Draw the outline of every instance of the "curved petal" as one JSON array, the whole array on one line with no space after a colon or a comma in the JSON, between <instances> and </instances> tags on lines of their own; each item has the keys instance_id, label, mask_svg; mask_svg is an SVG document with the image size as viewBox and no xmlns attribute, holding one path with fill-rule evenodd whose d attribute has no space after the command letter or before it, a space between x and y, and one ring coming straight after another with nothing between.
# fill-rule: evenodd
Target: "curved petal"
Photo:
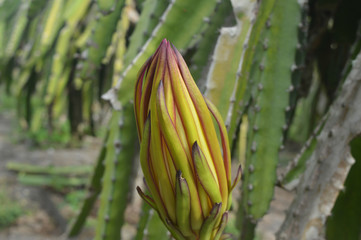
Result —
<instances>
[{"instance_id":1,"label":"curved petal","mask_svg":"<svg viewBox=\"0 0 361 240\"><path fill-rule=\"evenodd\" d=\"M220 114L212 102L205 98L204 98L208 107L209 110L213 116L216 121L220 131L221 139L223 154L223 162L225 167L227 178L228 185L228 189L232 188L231 187L231 163L230 150L228 136L227 131Z\"/></svg>"},{"instance_id":2,"label":"curved petal","mask_svg":"<svg viewBox=\"0 0 361 240\"><path fill-rule=\"evenodd\" d=\"M198 142L194 142L192 149L192 152L193 160L196 171L197 176L200 182L212 201L212 205L216 203L218 203L222 202L222 199L220 191L219 186L216 181L216 177L213 174L202 152L197 143Z\"/></svg>"},{"instance_id":3,"label":"curved petal","mask_svg":"<svg viewBox=\"0 0 361 240\"><path fill-rule=\"evenodd\" d=\"M177 133L174 125L169 115L166 105L163 87L162 81L161 81L158 88L157 97L157 102L158 114L159 122L161 126L161 130L164 136L166 142L168 143L169 151L173 159L176 166L177 170L181 170L184 176L187 181L192 199L191 204L192 212L191 210L192 226L193 228L197 229L197 224L202 222L202 215L201 210L195 179L193 176L193 171L191 165L191 159L186 160L187 156Z\"/></svg>"},{"instance_id":4,"label":"curved petal","mask_svg":"<svg viewBox=\"0 0 361 240\"><path fill-rule=\"evenodd\" d=\"M152 169L149 151L150 143L151 130L150 127L150 114L145 122L143 134L143 141L141 142L140 157L140 161L145 180L159 212L161 217L164 219L168 216L168 214L163 201L160 195L159 189L155 183L155 181Z\"/></svg>"},{"instance_id":5,"label":"curved petal","mask_svg":"<svg viewBox=\"0 0 361 240\"><path fill-rule=\"evenodd\" d=\"M228 196L228 181L224 181L227 177L226 170L222 160L222 155L220 150L216 132L213 125L212 119L207 106L203 97L194 81L184 60L181 55L176 48L173 48L173 55L177 60L178 64L178 68L183 79L187 90L191 98L197 112L197 116L199 117L200 125L202 128L203 134L206 140L207 147L202 146L202 142L200 142L200 146L204 149L209 149L211 156L218 178L222 195L223 201L227 202ZM205 154L208 159L206 150Z\"/></svg>"}]
</instances>

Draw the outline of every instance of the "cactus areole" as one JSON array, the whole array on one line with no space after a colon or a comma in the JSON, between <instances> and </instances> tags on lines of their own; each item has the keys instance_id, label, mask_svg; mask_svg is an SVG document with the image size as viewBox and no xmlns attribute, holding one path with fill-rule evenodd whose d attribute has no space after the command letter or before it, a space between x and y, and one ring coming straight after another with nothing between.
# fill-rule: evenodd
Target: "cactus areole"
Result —
<instances>
[{"instance_id":1,"label":"cactus areole","mask_svg":"<svg viewBox=\"0 0 361 240\"><path fill-rule=\"evenodd\" d=\"M138 186L138 191L142 198L157 211L160 217L175 239L220 239L228 218L228 212L231 202L231 191L240 178L240 169L232 185L231 180L230 151L226 129L220 115L214 105L202 96L194 81L184 60L178 51L171 43L164 39L154 54L148 59L139 72L135 92L135 112L139 137L141 144L140 159L148 194L144 193ZM219 130L219 140L217 136L216 126Z\"/></svg>"}]
</instances>

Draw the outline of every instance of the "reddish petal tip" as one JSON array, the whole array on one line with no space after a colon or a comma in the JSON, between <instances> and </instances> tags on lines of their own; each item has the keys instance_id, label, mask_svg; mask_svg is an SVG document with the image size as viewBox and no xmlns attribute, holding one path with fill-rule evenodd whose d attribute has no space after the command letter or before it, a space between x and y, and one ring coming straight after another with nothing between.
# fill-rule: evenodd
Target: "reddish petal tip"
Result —
<instances>
[{"instance_id":1,"label":"reddish petal tip","mask_svg":"<svg viewBox=\"0 0 361 240\"><path fill-rule=\"evenodd\" d=\"M160 44L159 48L165 50L166 50L169 45L169 42L165 37Z\"/></svg>"},{"instance_id":2,"label":"reddish petal tip","mask_svg":"<svg viewBox=\"0 0 361 240\"><path fill-rule=\"evenodd\" d=\"M194 158L195 154L201 155L200 154L200 149L198 144L197 141L195 141L192 146L192 155Z\"/></svg>"}]
</instances>

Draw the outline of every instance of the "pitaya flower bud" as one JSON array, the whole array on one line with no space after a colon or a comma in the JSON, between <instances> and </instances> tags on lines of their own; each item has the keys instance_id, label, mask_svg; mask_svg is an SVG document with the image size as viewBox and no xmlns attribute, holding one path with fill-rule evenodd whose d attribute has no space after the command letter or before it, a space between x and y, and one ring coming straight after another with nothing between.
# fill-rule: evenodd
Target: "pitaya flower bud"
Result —
<instances>
[{"instance_id":1,"label":"pitaya flower bud","mask_svg":"<svg viewBox=\"0 0 361 240\"><path fill-rule=\"evenodd\" d=\"M144 64L139 74L135 92L135 112L139 138L141 143L140 160L145 179L150 195L146 195L138 188L139 193L143 199L155 209L166 226L176 239L219 239L226 224L231 201L231 191L240 178L240 169L233 184L231 184L230 153L227 132L220 115L212 103L204 98L197 87L180 53L167 40L163 40L153 56ZM213 119L218 126L221 144L219 143Z\"/></svg>"}]
</instances>

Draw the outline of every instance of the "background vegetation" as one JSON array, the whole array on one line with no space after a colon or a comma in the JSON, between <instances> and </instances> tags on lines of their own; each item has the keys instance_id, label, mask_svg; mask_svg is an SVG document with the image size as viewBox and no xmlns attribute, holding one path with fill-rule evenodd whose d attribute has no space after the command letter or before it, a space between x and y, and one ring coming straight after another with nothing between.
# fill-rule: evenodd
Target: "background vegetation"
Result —
<instances>
[{"instance_id":1,"label":"background vegetation","mask_svg":"<svg viewBox=\"0 0 361 240\"><path fill-rule=\"evenodd\" d=\"M41 146L54 143L58 146L78 146L87 134L104 138L96 165L91 169L58 168L54 169L28 165L8 165L9 169L23 172L23 182L57 187L87 185L88 192L78 215L68 227L67 234L71 237L78 235L94 206L97 205L96 239L121 239L120 230L124 223L124 212L131 199L138 168L138 142L134 121L132 101L137 72L145 61L154 51L163 38L169 39L183 54L195 80L206 96L219 108L227 127L232 149L233 162L242 162L244 174L239 197L234 200L234 217L228 228L235 239L255 239L257 224L268 211L276 186L295 192L295 199L287 211L285 219L277 234L278 239L315 239L320 237L330 239L361 239L360 172L360 165L361 101L361 2L357 0L247 0L231 2L227 0L52 0L1 0L0 5L0 78L1 96L1 108L9 101L15 101L18 124L32 141ZM147 205L143 205L135 239L169 239L161 222ZM14 205L14 215L19 213Z\"/></svg>"}]
</instances>

